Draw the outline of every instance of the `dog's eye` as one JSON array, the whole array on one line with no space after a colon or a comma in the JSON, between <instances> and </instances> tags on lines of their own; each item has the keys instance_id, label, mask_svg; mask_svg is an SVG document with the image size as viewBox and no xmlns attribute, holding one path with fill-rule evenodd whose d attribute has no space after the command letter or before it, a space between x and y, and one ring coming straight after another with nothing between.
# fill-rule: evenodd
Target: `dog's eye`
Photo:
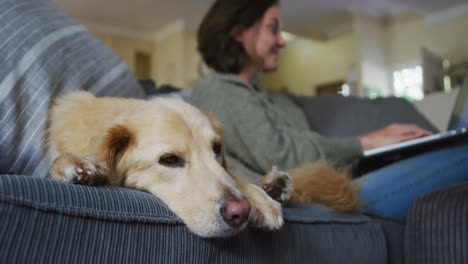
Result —
<instances>
[{"instance_id":1,"label":"dog's eye","mask_svg":"<svg viewBox=\"0 0 468 264\"><path fill-rule=\"evenodd\" d=\"M162 156L161 156L159 160L159 164L169 167L182 167L186 164L185 163L184 159L174 154L166 154Z\"/></svg>"},{"instance_id":2,"label":"dog's eye","mask_svg":"<svg viewBox=\"0 0 468 264\"><path fill-rule=\"evenodd\" d=\"M219 156L221 153L222 148L221 143L217 142L213 144L213 151L216 156Z\"/></svg>"}]
</instances>

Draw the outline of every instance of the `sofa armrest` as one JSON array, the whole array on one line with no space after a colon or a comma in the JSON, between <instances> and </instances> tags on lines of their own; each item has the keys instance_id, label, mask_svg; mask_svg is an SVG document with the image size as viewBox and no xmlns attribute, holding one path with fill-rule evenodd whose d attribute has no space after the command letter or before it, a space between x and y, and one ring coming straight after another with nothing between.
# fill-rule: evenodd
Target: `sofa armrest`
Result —
<instances>
[{"instance_id":1,"label":"sofa armrest","mask_svg":"<svg viewBox=\"0 0 468 264\"><path fill-rule=\"evenodd\" d=\"M6 204L25 207L35 210L76 217L92 218L98 220L103 220L123 222L133 222L171 224L183 224L181 220L162 202L155 196L149 193L121 187L105 186L89 186L68 184L48 179L30 176L0 175L0 202Z\"/></svg>"},{"instance_id":2,"label":"sofa armrest","mask_svg":"<svg viewBox=\"0 0 468 264\"><path fill-rule=\"evenodd\" d=\"M42 178L27 176L0 176L0 263L256 263L310 263L311 259L318 263L402 263L403 228L397 223L360 215L349 215L336 212L324 207L306 205L284 208L285 226L276 232L248 229L231 238L219 239L205 239L194 235L183 224L161 201L151 194L125 188L104 186L94 187L66 184Z\"/></svg>"},{"instance_id":3,"label":"sofa armrest","mask_svg":"<svg viewBox=\"0 0 468 264\"><path fill-rule=\"evenodd\" d=\"M431 193L420 198L413 204L409 214L405 234L405 262L409 264L454 263L468 263L468 255L467 251L468 239L467 225L468 221L468 183L466 184L456 185L442 190Z\"/></svg>"}]
</instances>

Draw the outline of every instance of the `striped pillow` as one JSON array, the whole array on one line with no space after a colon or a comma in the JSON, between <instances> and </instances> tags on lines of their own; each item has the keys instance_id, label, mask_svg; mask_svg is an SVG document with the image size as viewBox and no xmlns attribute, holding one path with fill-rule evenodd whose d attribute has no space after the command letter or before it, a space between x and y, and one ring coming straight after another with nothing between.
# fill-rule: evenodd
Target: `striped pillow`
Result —
<instances>
[{"instance_id":1,"label":"striped pillow","mask_svg":"<svg viewBox=\"0 0 468 264\"><path fill-rule=\"evenodd\" d=\"M44 130L46 126L48 108L53 97L71 90L84 88L99 96L144 97L143 92L138 83L127 67L115 54L96 39L82 26L76 23L60 11L47 0L2 0L0 6L0 174L20 174L46 177L51 162L46 158Z\"/></svg>"}]
</instances>

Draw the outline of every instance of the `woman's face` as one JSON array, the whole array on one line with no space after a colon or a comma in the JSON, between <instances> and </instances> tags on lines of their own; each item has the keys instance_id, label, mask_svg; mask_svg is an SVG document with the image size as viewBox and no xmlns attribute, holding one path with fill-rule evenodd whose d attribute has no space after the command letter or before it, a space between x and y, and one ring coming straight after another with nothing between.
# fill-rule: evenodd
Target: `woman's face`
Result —
<instances>
[{"instance_id":1,"label":"woman's face","mask_svg":"<svg viewBox=\"0 0 468 264\"><path fill-rule=\"evenodd\" d=\"M274 5L268 9L260 20L251 27L240 31L235 36L236 40L242 43L249 57L247 64L243 67L254 67L259 71L270 72L276 70L278 66L280 49L286 45L281 35L280 16L280 9L278 5Z\"/></svg>"}]
</instances>

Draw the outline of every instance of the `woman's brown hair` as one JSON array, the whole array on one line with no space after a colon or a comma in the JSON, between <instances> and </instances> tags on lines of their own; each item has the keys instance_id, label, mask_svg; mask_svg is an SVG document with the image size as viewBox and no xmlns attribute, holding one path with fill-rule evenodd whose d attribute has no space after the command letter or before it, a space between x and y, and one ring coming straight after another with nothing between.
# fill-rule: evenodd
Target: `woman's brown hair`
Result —
<instances>
[{"instance_id":1,"label":"woman's brown hair","mask_svg":"<svg viewBox=\"0 0 468 264\"><path fill-rule=\"evenodd\" d=\"M238 74L244 65L248 56L242 44L234 39L233 35L233 31L237 29L245 29L252 26L263 17L264 14L270 7L278 4L278 0L216 0L210 8L200 24L197 37L198 45L198 49L205 63L217 72Z\"/></svg>"}]
</instances>

